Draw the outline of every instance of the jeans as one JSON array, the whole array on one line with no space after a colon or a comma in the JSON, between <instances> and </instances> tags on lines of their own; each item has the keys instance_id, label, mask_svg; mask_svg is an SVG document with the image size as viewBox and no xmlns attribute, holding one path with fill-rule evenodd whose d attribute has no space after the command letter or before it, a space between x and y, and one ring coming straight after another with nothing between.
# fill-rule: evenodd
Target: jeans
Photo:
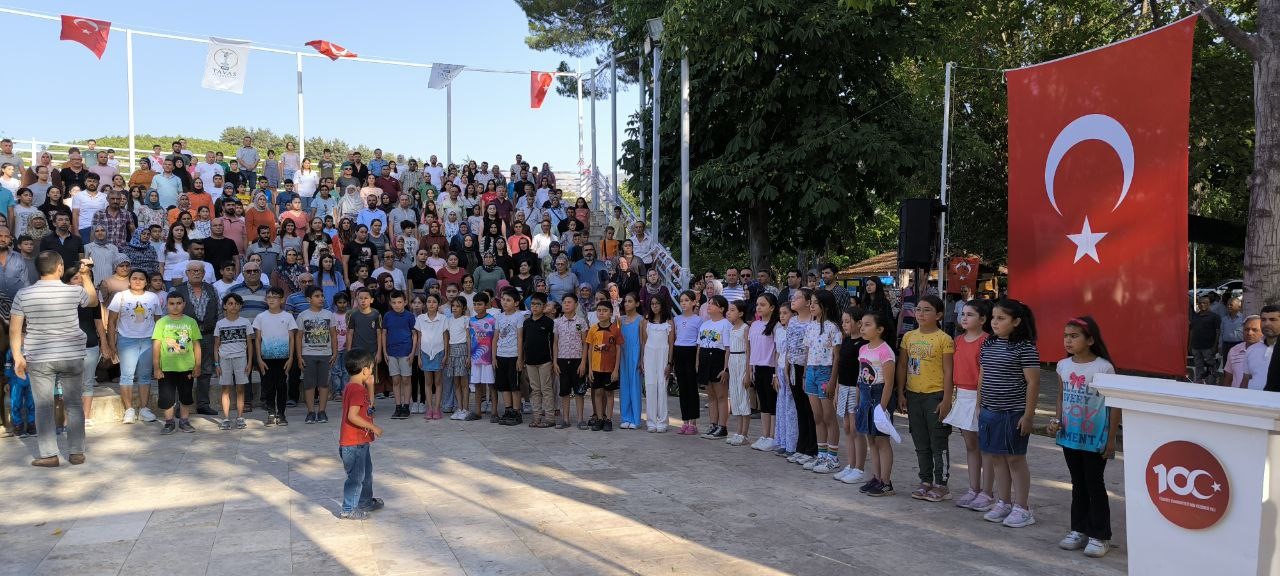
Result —
<instances>
[{"instance_id":1,"label":"jeans","mask_svg":"<svg viewBox=\"0 0 1280 576\"><path fill-rule=\"evenodd\" d=\"M24 381L16 379L9 379L10 391L10 419L15 426L35 423L35 405L29 381Z\"/></svg>"},{"instance_id":2,"label":"jeans","mask_svg":"<svg viewBox=\"0 0 1280 576\"><path fill-rule=\"evenodd\" d=\"M339 395L343 393L348 376L345 369L345 350L340 350L337 355L337 360L330 369L329 375L330 381L329 386L333 392Z\"/></svg>"},{"instance_id":3,"label":"jeans","mask_svg":"<svg viewBox=\"0 0 1280 576\"><path fill-rule=\"evenodd\" d=\"M255 171L241 169L240 172L242 178L242 182L248 183L250 190L257 191L257 182L256 184L257 175Z\"/></svg>"},{"instance_id":4,"label":"jeans","mask_svg":"<svg viewBox=\"0 0 1280 576\"><path fill-rule=\"evenodd\" d=\"M67 425L68 454L83 454L85 450L85 427L82 397L83 375L83 361L79 359L28 363L28 374L35 399L39 458L59 455L55 420L54 397L55 381L60 379L63 384L63 399Z\"/></svg>"},{"instance_id":5,"label":"jeans","mask_svg":"<svg viewBox=\"0 0 1280 576\"><path fill-rule=\"evenodd\" d=\"M1089 537L1104 540L1111 540L1110 514L1107 491L1104 480L1104 470L1107 462L1100 453L1083 451L1063 447L1063 452L1072 482L1072 497L1070 511L1070 524L1071 530L1080 532Z\"/></svg>"},{"instance_id":6,"label":"jeans","mask_svg":"<svg viewBox=\"0 0 1280 576\"><path fill-rule=\"evenodd\" d=\"M96 383L96 370L101 358L101 350L100 346L90 347L85 349L86 356L84 360L84 378L82 396L92 398L94 394L94 390Z\"/></svg>"},{"instance_id":7,"label":"jeans","mask_svg":"<svg viewBox=\"0 0 1280 576\"><path fill-rule=\"evenodd\" d=\"M915 449L921 482L945 487L949 480L949 455L948 442L952 427L941 422L937 412L943 396L943 392L927 393L917 393L906 390L907 407L909 427Z\"/></svg>"},{"instance_id":8,"label":"jeans","mask_svg":"<svg viewBox=\"0 0 1280 576\"><path fill-rule=\"evenodd\" d=\"M1196 382L1217 384L1211 381L1216 371L1217 365L1216 352L1211 348L1205 349L1192 349L1192 364L1194 379Z\"/></svg>"},{"instance_id":9,"label":"jeans","mask_svg":"<svg viewBox=\"0 0 1280 576\"><path fill-rule=\"evenodd\" d=\"M119 336L117 344L121 370L119 382L120 386L132 387L136 384L147 385L153 384L152 343L151 338L134 338ZM141 404L145 407L147 399L142 399Z\"/></svg>"},{"instance_id":10,"label":"jeans","mask_svg":"<svg viewBox=\"0 0 1280 576\"><path fill-rule=\"evenodd\" d=\"M342 512L350 512L359 507L366 507L370 504L373 497L373 475L371 457L371 447L369 443L339 447L339 455L347 475L343 488Z\"/></svg>"}]
</instances>

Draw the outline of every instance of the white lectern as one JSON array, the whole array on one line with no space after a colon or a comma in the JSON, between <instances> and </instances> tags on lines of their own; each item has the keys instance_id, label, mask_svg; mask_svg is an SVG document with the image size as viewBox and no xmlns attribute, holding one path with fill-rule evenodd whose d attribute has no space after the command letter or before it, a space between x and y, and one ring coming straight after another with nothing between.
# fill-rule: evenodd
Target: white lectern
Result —
<instances>
[{"instance_id":1,"label":"white lectern","mask_svg":"<svg viewBox=\"0 0 1280 576\"><path fill-rule=\"evenodd\" d=\"M1253 574L1264 576L1280 574L1280 404L1280 394L1131 376L1098 375L1092 384L1106 396L1106 406L1122 409L1125 490L1130 574L1223 576Z\"/></svg>"}]
</instances>

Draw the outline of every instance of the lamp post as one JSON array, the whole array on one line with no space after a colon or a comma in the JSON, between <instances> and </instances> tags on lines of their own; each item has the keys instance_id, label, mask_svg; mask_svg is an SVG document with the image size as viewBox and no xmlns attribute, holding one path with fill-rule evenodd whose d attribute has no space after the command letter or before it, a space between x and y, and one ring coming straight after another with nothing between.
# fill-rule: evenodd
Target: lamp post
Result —
<instances>
[{"instance_id":1,"label":"lamp post","mask_svg":"<svg viewBox=\"0 0 1280 576\"><path fill-rule=\"evenodd\" d=\"M660 132L659 128L661 113L661 81L662 47L660 43L664 27L661 17L647 20L647 44L652 45L653 63L652 75L653 79L652 136L652 149L651 154L652 160L651 183L650 234L659 235L659 218Z\"/></svg>"}]
</instances>

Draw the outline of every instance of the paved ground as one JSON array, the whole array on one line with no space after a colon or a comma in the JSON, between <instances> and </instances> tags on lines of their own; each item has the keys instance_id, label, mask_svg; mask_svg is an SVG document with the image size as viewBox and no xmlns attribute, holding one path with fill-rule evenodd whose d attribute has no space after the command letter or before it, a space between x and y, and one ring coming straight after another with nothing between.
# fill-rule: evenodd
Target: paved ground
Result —
<instances>
[{"instance_id":1,"label":"paved ground","mask_svg":"<svg viewBox=\"0 0 1280 576\"><path fill-rule=\"evenodd\" d=\"M803 470L774 456L709 440L638 431L588 432L438 421L381 421L389 433L374 445L375 491L388 505L367 522L335 519L343 472L336 455L336 425L304 425L291 414L291 427L265 430L258 421L243 431L219 432L210 421L197 421L198 433L160 437L158 425L100 425L91 431L87 465L46 470L28 466L34 440L0 440L0 484L11 505L0 518L0 574L448 574L958 574L1125 574L1127 566L1120 462L1107 469L1118 548L1101 561L1055 548L1067 525L1069 486L1059 451L1045 438L1033 437L1030 452L1033 477L1032 504L1040 523L1020 530L983 522L976 512L913 500L906 495L916 475L909 437L896 450L898 496L877 499L859 495L855 488ZM957 463L953 485L964 485L966 469Z\"/></svg>"}]
</instances>

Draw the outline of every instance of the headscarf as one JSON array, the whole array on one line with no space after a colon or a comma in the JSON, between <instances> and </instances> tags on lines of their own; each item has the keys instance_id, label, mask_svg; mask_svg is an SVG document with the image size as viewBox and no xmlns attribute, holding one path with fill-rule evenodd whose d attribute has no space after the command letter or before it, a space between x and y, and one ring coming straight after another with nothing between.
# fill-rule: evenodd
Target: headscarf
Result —
<instances>
[{"instance_id":1,"label":"headscarf","mask_svg":"<svg viewBox=\"0 0 1280 576\"><path fill-rule=\"evenodd\" d=\"M109 240L105 236L101 241L96 238L96 233L97 229L101 228L105 231L105 226L100 224L92 226L92 231L91 236L93 237L92 244L106 248L109 244Z\"/></svg>"},{"instance_id":2,"label":"headscarf","mask_svg":"<svg viewBox=\"0 0 1280 576\"><path fill-rule=\"evenodd\" d=\"M38 211L31 216L24 234L32 238L38 246L39 240L46 236L52 231L48 224L47 220L43 212ZM37 220L44 224L40 228L35 225Z\"/></svg>"},{"instance_id":3,"label":"headscarf","mask_svg":"<svg viewBox=\"0 0 1280 576\"><path fill-rule=\"evenodd\" d=\"M160 203L158 191L154 190L148 190L144 195L142 204L147 207L153 210L160 210L163 208ZM154 201L151 199L154 192L156 198Z\"/></svg>"},{"instance_id":4,"label":"headscarf","mask_svg":"<svg viewBox=\"0 0 1280 576\"><path fill-rule=\"evenodd\" d=\"M290 248L285 252L292 251L298 254L294 264L287 264L287 257L282 256L281 260L278 264L275 271L281 278L284 282L290 294L299 290L296 279L301 274L308 271L307 267L302 261L302 257L300 251Z\"/></svg>"},{"instance_id":5,"label":"headscarf","mask_svg":"<svg viewBox=\"0 0 1280 576\"><path fill-rule=\"evenodd\" d=\"M149 275L159 272L159 266L156 257L156 253L149 241L144 239L143 234L147 231L142 227L138 227L128 243L122 250L122 254L128 258L134 269L145 271Z\"/></svg>"}]
</instances>

